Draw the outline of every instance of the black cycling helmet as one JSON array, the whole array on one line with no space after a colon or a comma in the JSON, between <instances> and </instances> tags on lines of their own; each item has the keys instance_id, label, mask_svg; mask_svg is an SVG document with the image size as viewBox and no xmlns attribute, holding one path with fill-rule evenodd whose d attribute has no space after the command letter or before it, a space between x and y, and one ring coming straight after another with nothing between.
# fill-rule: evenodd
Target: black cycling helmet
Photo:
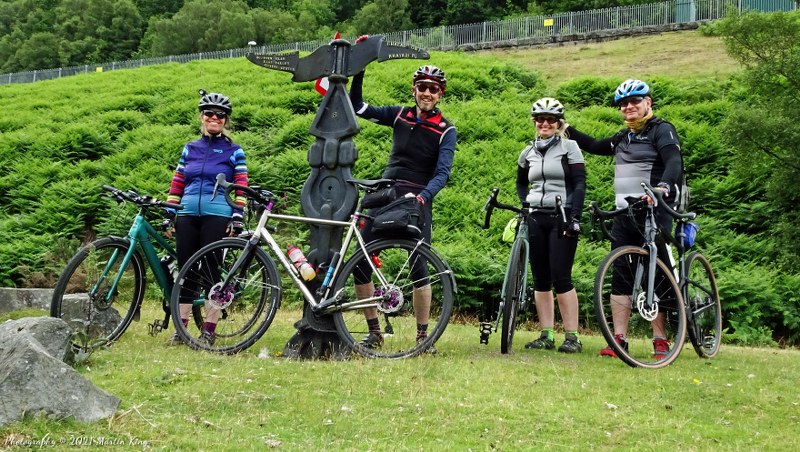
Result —
<instances>
[{"instance_id":1,"label":"black cycling helmet","mask_svg":"<svg viewBox=\"0 0 800 452\"><path fill-rule=\"evenodd\" d=\"M199 93L201 97L197 108L201 111L215 107L225 111L229 116L232 112L232 107L228 97L220 93L208 93L204 90L200 88Z\"/></svg>"},{"instance_id":2,"label":"black cycling helmet","mask_svg":"<svg viewBox=\"0 0 800 452\"><path fill-rule=\"evenodd\" d=\"M417 83L419 81L432 81L437 83L443 91L445 90L447 81L444 71L437 67L432 65L425 65L418 68L413 75L413 83Z\"/></svg>"}]
</instances>

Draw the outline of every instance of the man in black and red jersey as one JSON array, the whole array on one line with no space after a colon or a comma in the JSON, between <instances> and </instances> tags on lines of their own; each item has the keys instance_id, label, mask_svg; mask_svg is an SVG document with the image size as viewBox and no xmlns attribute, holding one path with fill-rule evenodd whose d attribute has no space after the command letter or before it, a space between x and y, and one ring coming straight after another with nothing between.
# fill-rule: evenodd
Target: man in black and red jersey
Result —
<instances>
[{"instance_id":1,"label":"man in black and red jersey","mask_svg":"<svg viewBox=\"0 0 800 452\"><path fill-rule=\"evenodd\" d=\"M444 118L437 107L446 89L446 74L436 66L425 65L418 68L413 75L412 94L415 101L415 106L371 106L362 100L363 71L352 78L350 98L357 115L376 123L393 128L393 141L387 165L381 177L395 180L395 189L398 196L414 196L421 205L425 224L421 229L423 240L430 244L432 232L431 225L433 199L448 181L456 147L456 127ZM427 337L427 331L431 298L430 285L413 288L413 303L417 324L417 343ZM376 308L365 310L370 333L360 342L365 346L376 348L381 346L383 342ZM372 296L374 288L372 283L356 284L356 293L361 297ZM364 238L368 241L373 237L369 230L364 230Z\"/></svg>"}]
</instances>

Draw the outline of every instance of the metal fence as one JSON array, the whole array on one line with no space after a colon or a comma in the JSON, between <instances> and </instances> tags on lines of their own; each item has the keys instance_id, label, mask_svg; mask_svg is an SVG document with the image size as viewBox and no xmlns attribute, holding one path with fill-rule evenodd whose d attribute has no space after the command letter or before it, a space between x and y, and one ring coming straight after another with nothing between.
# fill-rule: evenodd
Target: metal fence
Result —
<instances>
[{"instance_id":1,"label":"metal fence","mask_svg":"<svg viewBox=\"0 0 800 452\"><path fill-rule=\"evenodd\" d=\"M600 32L693 23L723 18L728 9L766 11L764 12L797 10L796 0L673 0L663 2L556 14L547 16L523 17L499 21L392 32L384 34L387 41L404 45L410 45L429 50L445 51L466 48L481 48L505 43L509 45L534 44L558 37L584 35ZM106 63L4 74L0 75L0 84L27 83L80 74L132 68L175 62L182 63L199 60L241 57L252 51L261 52L304 51L310 52L330 41L319 40L262 46Z\"/></svg>"}]
</instances>

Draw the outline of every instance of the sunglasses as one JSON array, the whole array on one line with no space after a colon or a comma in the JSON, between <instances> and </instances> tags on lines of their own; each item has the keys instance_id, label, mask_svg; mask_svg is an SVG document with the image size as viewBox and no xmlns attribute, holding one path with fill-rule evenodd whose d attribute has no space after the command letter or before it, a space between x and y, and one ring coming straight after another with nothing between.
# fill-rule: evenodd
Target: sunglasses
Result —
<instances>
[{"instance_id":1,"label":"sunglasses","mask_svg":"<svg viewBox=\"0 0 800 452\"><path fill-rule=\"evenodd\" d=\"M224 119L228 116L227 112L222 111L208 110L203 110L202 113L205 117L210 118L214 117L215 116L219 119Z\"/></svg>"},{"instance_id":2,"label":"sunglasses","mask_svg":"<svg viewBox=\"0 0 800 452\"><path fill-rule=\"evenodd\" d=\"M416 90L421 93L427 91L431 94L435 95L440 93L441 91L440 87L436 85L429 84L425 83L427 84L419 84L415 85Z\"/></svg>"},{"instance_id":3,"label":"sunglasses","mask_svg":"<svg viewBox=\"0 0 800 452\"><path fill-rule=\"evenodd\" d=\"M533 118L536 123L538 124L542 124L546 122L549 124L555 124L559 122L559 118L552 116L537 116Z\"/></svg>"},{"instance_id":4,"label":"sunglasses","mask_svg":"<svg viewBox=\"0 0 800 452\"><path fill-rule=\"evenodd\" d=\"M640 104L644 99L644 97L638 96L634 96L624 99L620 100L617 105L621 108L628 106L628 104L636 106Z\"/></svg>"}]
</instances>

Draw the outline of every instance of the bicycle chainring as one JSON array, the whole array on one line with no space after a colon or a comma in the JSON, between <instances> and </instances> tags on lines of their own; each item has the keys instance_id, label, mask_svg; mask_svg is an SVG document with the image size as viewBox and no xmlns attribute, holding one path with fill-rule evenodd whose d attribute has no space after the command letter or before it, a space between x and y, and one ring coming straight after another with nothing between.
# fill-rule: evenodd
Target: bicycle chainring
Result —
<instances>
[{"instance_id":1,"label":"bicycle chainring","mask_svg":"<svg viewBox=\"0 0 800 452\"><path fill-rule=\"evenodd\" d=\"M382 297L382 300L379 302L377 307L379 311L389 314L397 312L402 309L404 302L404 296L400 287L390 284L389 286L376 288L374 294L375 297Z\"/></svg>"},{"instance_id":2,"label":"bicycle chainring","mask_svg":"<svg viewBox=\"0 0 800 452\"><path fill-rule=\"evenodd\" d=\"M228 307L233 302L234 296L234 289L232 285L229 285L223 288L222 286L222 282L218 282L209 290L209 294L207 300L212 307L222 310Z\"/></svg>"}]
</instances>

